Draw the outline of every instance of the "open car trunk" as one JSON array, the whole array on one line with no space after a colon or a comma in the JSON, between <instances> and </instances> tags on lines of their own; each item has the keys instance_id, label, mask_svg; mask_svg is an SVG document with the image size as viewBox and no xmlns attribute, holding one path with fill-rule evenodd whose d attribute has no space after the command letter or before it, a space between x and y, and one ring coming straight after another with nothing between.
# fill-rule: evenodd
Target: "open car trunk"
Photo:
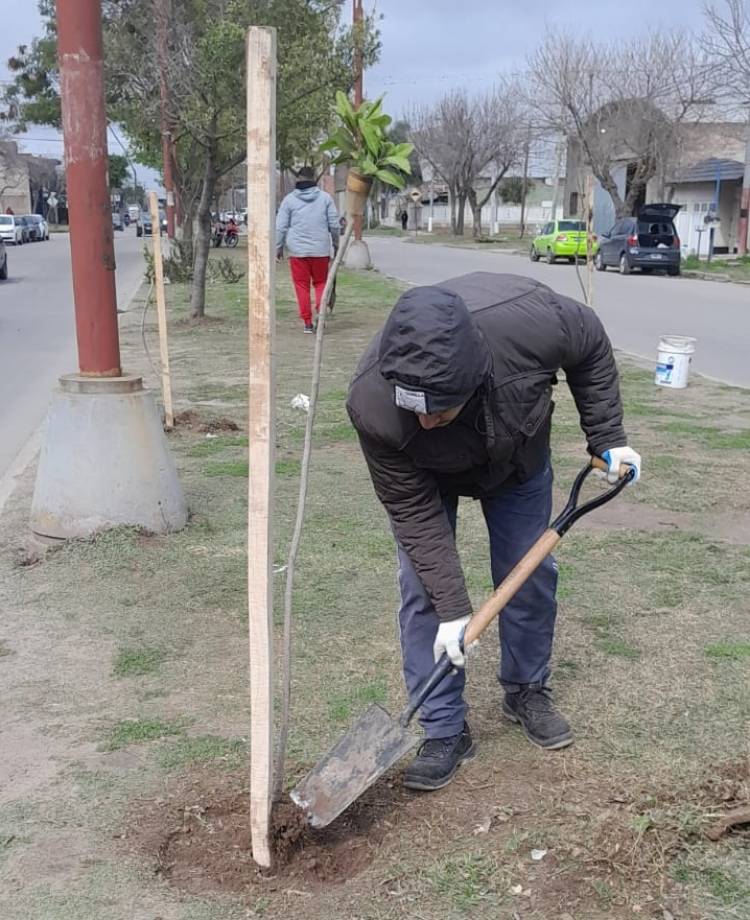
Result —
<instances>
[{"instance_id":1,"label":"open car trunk","mask_svg":"<svg viewBox=\"0 0 750 920\"><path fill-rule=\"evenodd\" d=\"M673 248L676 244L676 234L674 226L671 222L658 221L645 221L639 220L638 225L638 245L642 248Z\"/></svg>"},{"instance_id":2,"label":"open car trunk","mask_svg":"<svg viewBox=\"0 0 750 920\"><path fill-rule=\"evenodd\" d=\"M672 248L678 245L677 236L673 221L680 208L679 205L655 203L643 206L638 214L638 243L641 248Z\"/></svg>"}]
</instances>

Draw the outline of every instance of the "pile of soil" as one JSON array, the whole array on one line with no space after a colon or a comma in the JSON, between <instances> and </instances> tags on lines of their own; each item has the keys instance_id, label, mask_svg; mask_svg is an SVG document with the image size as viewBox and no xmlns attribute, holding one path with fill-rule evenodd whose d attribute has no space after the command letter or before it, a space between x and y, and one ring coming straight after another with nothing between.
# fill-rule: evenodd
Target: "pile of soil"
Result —
<instances>
[{"instance_id":1,"label":"pile of soil","mask_svg":"<svg viewBox=\"0 0 750 920\"><path fill-rule=\"evenodd\" d=\"M175 414L175 427L206 433L235 432L240 430L239 425L231 419L224 417L206 417L195 410L191 409Z\"/></svg>"}]
</instances>

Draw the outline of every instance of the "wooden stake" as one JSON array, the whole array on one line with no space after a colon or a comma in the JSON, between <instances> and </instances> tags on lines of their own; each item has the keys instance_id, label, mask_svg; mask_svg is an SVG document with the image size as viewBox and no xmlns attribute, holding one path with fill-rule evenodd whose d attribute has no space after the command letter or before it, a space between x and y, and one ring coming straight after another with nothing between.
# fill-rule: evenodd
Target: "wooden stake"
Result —
<instances>
[{"instance_id":1,"label":"wooden stake","mask_svg":"<svg viewBox=\"0 0 750 920\"><path fill-rule=\"evenodd\" d=\"M162 254L161 243L161 230L158 200L156 192L152 190L149 194L149 206L151 215L154 265L154 283L156 295L158 328L159 336L162 389L165 412L165 428L171 430L174 426L174 422L167 336L167 326Z\"/></svg>"},{"instance_id":2,"label":"wooden stake","mask_svg":"<svg viewBox=\"0 0 750 920\"><path fill-rule=\"evenodd\" d=\"M275 256L274 247L275 188L276 39L276 29L253 27L247 33L247 177L249 325L249 440L248 551L248 599L251 719L250 802L252 850L254 860L263 868L271 865L269 833L271 802L273 714L272 654L273 640L272 603L272 506L275 445L273 339L275 319Z\"/></svg>"}]
</instances>

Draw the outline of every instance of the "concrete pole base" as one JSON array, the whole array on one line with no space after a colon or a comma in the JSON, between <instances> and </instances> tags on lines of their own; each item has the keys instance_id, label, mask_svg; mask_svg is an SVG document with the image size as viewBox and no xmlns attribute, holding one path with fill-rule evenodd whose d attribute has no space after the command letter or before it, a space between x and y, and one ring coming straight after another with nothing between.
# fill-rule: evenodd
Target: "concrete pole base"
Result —
<instances>
[{"instance_id":1,"label":"concrete pole base","mask_svg":"<svg viewBox=\"0 0 750 920\"><path fill-rule=\"evenodd\" d=\"M121 525L139 526L153 533L164 533L180 529L187 523L187 506L152 393L144 388L140 376L96 378L72 374L60 377L60 387L54 393L48 414L45 436L39 462L31 512L31 531L43 537L60 539L87 537L99 531Z\"/></svg>"},{"instance_id":2,"label":"concrete pole base","mask_svg":"<svg viewBox=\"0 0 750 920\"><path fill-rule=\"evenodd\" d=\"M367 244L362 240L352 240L352 241L345 255L344 261L345 267L352 269L365 270L373 268Z\"/></svg>"}]
</instances>

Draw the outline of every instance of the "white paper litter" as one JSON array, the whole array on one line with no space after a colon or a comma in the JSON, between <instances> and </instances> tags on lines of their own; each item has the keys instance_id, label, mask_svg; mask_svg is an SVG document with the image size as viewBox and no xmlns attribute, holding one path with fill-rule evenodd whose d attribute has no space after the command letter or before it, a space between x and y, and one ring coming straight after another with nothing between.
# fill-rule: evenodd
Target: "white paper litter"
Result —
<instances>
[{"instance_id":1,"label":"white paper litter","mask_svg":"<svg viewBox=\"0 0 750 920\"><path fill-rule=\"evenodd\" d=\"M531 859L535 861L541 861L545 857L547 853L547 849L532 849L531 854Z\"/></svg>"},{"instance_id":2,"label":"white paper litter","mask_svg":"<svg viewBox=\"0 0 750 920\"><path fill-rule=\"evenodd\" d=\"M510 890L511 894L516 895L520 895L523 890L523 886L520 884L516 884L518 885L511 886Z\"/></svg>"},{"instance_id":3,"label":"white paper litter","mask_svg":"<svg viewBox=\"0 0 750 920\"><path fill-rule=\"evenodd\" d=\"M219 436L218 435L211 433L207 433L205 436L206 439L215 439Z\"/></svg>"},{"instance_id":4,"label":"white paper litter","mask_svg":"<svg viewBox=\"0 0 750 920\"><path fill-rule=\"evenodd\" d=\"M478 825L474 828L473 833L475 836L489 833L492 821L492 816L489 816Z\"/></svg>"},{"instance_id":5,"label":"white paper litter","mask_svg":"<svg viewBox=\"0 0 750 920\"><path fill-rule=\"evenodd\" d=\"M310 404L310 400L307 395L300 393L295 395L291 401L291 406L292 408L301 410L305 412L309 412Z\"/></svg>"}]
</instances>

